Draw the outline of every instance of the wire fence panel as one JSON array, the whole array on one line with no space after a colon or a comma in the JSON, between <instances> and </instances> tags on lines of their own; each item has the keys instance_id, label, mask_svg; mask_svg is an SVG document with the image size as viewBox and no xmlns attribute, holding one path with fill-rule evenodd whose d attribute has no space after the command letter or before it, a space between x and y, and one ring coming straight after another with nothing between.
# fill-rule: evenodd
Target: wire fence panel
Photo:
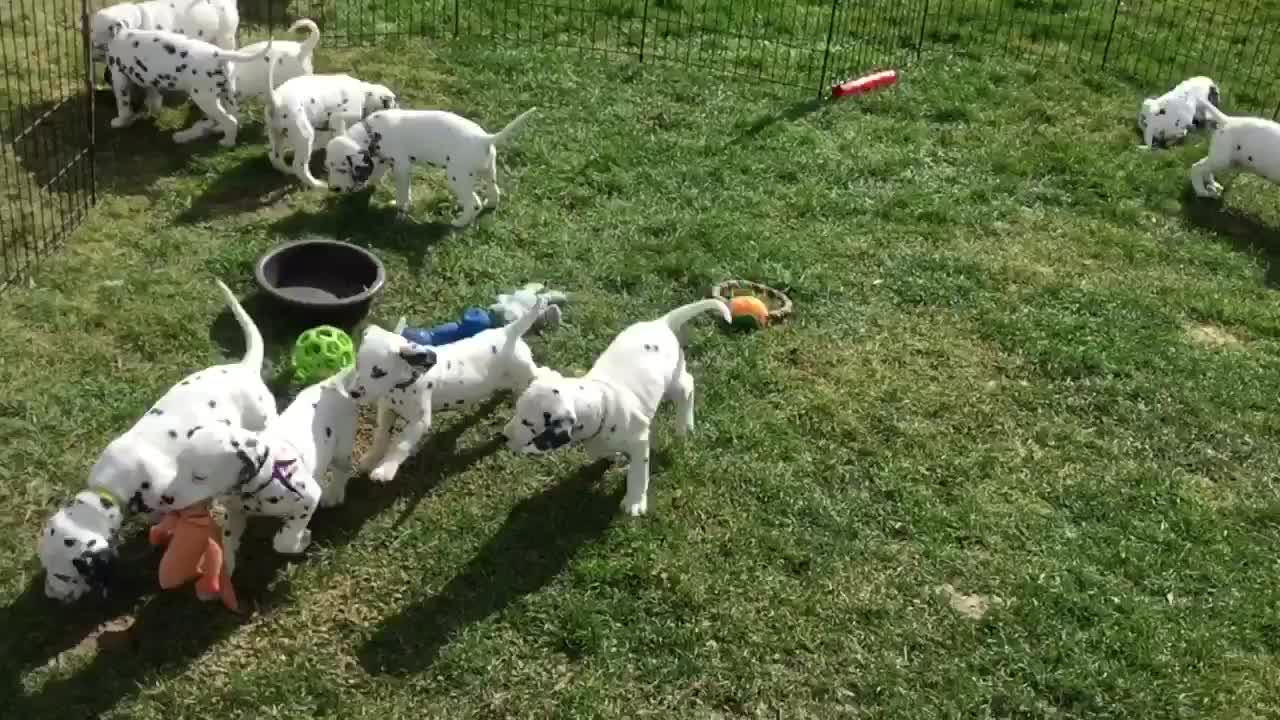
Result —
<instances>
[{"instance_id":1,"label":"wire fence panel","mask_svg":"<svg viewBox=\"0 0 1280 720\"><path fill-rule=\"evenodd\" d=\"M10 0L0 7L0 195L0 290L25 277L37 260L62 243L85 216L93 203L93 159L92 106L87 80L88 55L82 28L83 11L82 0Z\"/></svg>"}]
</instances>

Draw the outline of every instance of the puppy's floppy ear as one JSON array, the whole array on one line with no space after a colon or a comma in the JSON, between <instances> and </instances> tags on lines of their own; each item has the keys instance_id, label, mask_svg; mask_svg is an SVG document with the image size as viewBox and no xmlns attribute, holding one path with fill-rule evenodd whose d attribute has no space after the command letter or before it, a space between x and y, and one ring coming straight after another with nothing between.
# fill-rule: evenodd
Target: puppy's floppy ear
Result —
<instances>
[{"instance_id":1,"label":"puppy's floppy ear","mask_svg":"<svg viewBox=\"0 0 1280 720\"><path fill-rule=\"evenodd\" d=\"M426 347L412 343L407 343L400 349L399 354L402 359L411 366L417 368L424 370L428 370L433 367L437 362L437 357L434 351Z\"/></svg>"}]
</instances>

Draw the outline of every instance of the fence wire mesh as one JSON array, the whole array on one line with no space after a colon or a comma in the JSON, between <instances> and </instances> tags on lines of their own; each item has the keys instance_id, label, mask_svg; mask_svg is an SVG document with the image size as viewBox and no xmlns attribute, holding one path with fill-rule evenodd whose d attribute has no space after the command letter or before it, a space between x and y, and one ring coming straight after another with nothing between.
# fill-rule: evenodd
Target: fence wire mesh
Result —
<instances>
[{"instance_id":1,"label":"fence wire mesh","mask_svg":"<svg viewBox=\"0 0 1280 720\"><path fill-rule=\"evenodd\" d=\"M270 29L299 17L312 17L326 30L326 43L354 45L394 36L481 37L508 44L543 44L651 61L676 63L697 69L817 92L850 76L904 64L928 49L944 48L1035 63L1079 66L1121 74L1155 95L1191 75L1208 74L1221 84L1230 110L1275 116L1280 110L1280 54L1271 54L1280 24L1280 3L1273 0L274 0L258 0L266 5Z\"/></svg>"},{"instance_id":2,"label":"fence wire mesh","mask_svg":"<svg viewBox=\"0 0 1280 720\"><path fill-rule=\"evenodd\" d=\"M1205 74L1220 82L1227 111L1280 116L1280 53L1274 53L1280 22L1279 0L239 0L244 41L279 32L297 18L310 17L322 27L326 47L354 46L394 38L478 37L507 45L539 44L647 62L675 63L708 73L727 74L816 94L850 76L907 64L926 50L944 49L1047 66L1073 66L1115 73L1135 82L1144 94L1158 94L1190 75ZM106 4L101 0L5 0L0 6L0 243L0 289L24 275L39 257L62 242L88 211L94 201L94 119L82 15Z\"/></svg>"},{"instance_id":3,"label":"fence wire mesh","mask_svg":"<svg viewBox=\"0 0 1280 720\"><path fill-rule=\"evenodd\" d=\"M38 259L63 241L85 216L93 202L91 111L87 78L88 60L82 34L83 0L10 0L0 7L0 191L0 290L25 276Z\"/></svg>"}]
</instances>

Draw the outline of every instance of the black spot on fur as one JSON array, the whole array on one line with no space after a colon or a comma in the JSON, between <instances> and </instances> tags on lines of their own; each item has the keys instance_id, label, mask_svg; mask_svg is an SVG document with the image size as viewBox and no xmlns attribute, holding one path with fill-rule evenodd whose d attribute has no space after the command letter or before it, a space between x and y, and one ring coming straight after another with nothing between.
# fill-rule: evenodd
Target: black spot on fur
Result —
<instances>
[{"instance_id":1,"label":"black spot on fur","mask_svg":"<svg viewBox=\"0 0 1280 720\"><path fill-rule=\"evenodd\" d=\"M216 408L216 401L212 400L210 400L208 404L211 409Z\"/></svg>"},{"instance_id":2,"label":"black spot on fur","mask_svg":"<svg viewBox=\"0 0 1280 720\"><path fill-rule=\"evenodd\" d=\"M176 54L177 50L173 44L166 42L162 46L165 51L170 54Z\"/></svg>"},{"instance_id":3,"label":"black spot on fur","mask_svg":"<svg viewBox=\"0 0 1280 720\"><path fill-rule=\"evenodd\" d=\"M171 438L175 439L179 436L175 430L169 430L168 433L170 437Z\"/></svg>"},{"instance_id":4,"label":"black spot on fur","mask_svg":"<svg viewBox=\"0 0 1280 720\"><path fill-rule=\"evenodd\" d=\"M370 374L371 378L376 379L386 376L387 372L381 368L375 365L371 369Z\"/></svg>"},{"instance_id":5,"label":"black spot on fur","mask_svg":"<svg viewBox=\"0 0 1280 720\"><path fill-rule=\"evenodd\" d=\"M153 408L148 411L147 415L159 416L163 414L163 411L157 408Z\"/></svg>"},{"instance_id":6,"label":"black spot on fur","mask_svg":"<svg viewBox=\"0 0 1280 720\"><path fill-rule=\"evenodd\" d=\"M276 497L272 497L268 499L268 503L275 504L279 503L280 499L280 498Z\"/></svg>"},{"instance_id":7,"label":"black spot on fur","mask_svg":"<svg viewBox=\"0 0 1280 720\"><path fill-rule=\"evenodd\" d=\"M171 505L175 502L175 497L167 495L162 495L160 499L162 504Z\"/></svg>"},{"instance_id":8,"label":"black spot on fur","mask_svg":"<svg viewBox=\"0 0 1280 720\"><path fill-rule=\"evenodd\" d=\"M186 434L187 439L190 439L196 431L198 431L203 426L196 426L188 430Z\"/></svg>"},{"instance_id":9,"label":"black spot on fur","mask_svg":"<svg viewBox=\"0 0 1280 720\"><path fill-rule=\"evenodd\" d=\"M617 426L615 425L610 427L610 433L612 433L616 432L617 428Z\"/></svg>"},{"instance_id":10,"label":"black spot on fur","mask_svg":"<svg viewBox=\"0 0 1280 720\"><path fill-rule=\"evenodd\" d=\"M72 538L64 538L64 546L69 548L74 546L77 542Z\"/></svg>"},{"instance_id":11,"label":"black spot on fur","mask_svg":"<svg viewBox=\"0 0 1280 720\"><path fill-rule=\"evenodd\" d=\"M151 485L149 481L144 481L139 485L143 489L149 489Z\"/></svg>"},{"instance_id":12,"label":"black spot on fur","mask_svg":"<svg viewBox=\"0 0 1280 720\"><path fill-rule=\"evenodd\" d=\"M325 431L326 435L326 437L332 437L332 431L331 427L326 427Z\"/></svg>"}]
</instances>

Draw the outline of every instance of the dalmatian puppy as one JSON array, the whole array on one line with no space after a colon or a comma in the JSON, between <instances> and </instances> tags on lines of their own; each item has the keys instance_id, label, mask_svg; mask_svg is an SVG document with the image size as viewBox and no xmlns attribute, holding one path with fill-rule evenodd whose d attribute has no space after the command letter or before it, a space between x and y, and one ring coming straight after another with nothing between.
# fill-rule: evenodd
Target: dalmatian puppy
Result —
<instances>
[{"instance_id":1,"label":"dalmatian puppy","mask_svg":"<svg viewBox=\"0 0 1280 720\"><path fill-rule=\"evenodd\" d=\"M105 593L112 578L118 534L126 514L176 510L224 493L259 473L268 458L251 431L264 429L276 416L275 400L262 381L263 340L256 326L226 285L217 283L245 335L246 351L240 362L212 367L188 376L170 389L141 419L104 449L89 473L87 487L49 518L41 533L36 551L46 572L45 594L52 599L70 603L91 590Z\"/></svg>"},{"instance_id":2,"label":"dalmatian puppy","mask_svg":"<svg viewBox=\"0 0 1280 720\"><path fill-rule=\"evenodd\" d=\"M1157 143L1171 144L1180 141L1193 129L1205 126L1206 114L1198 105L1202 101L1212 106L1218 105L1220 95L1218 87L1209 77L1197 76L1181 82L1172 90L1157 98L1146 98L1142 103L1137 119L1139 128L1143 131L1143 147L1149 149Z\"/></svg>"},{"instance_id":3,"label":"dalmatian puppy","mask_svg":"<svg viewBox=\"0 0 1280 720\"><path fill-rule=\"evenodd\" d=\"M214 45L170 32L131 30L122 23L116 23L108 48L107 63L113 70L112 82L117 101L117 116L110 123L113 128L122 128L133 123L137 118L129 102L129 83L158 90L177 90L187 92L193 102L215 122L223 134L222 146L234 146L238 128L236 116L234 63L260 59L268 52L270 45L251 53L223 50ZM193 139L188 130L174 134L175 141L181 142Z\"/></svg>"},{"instance_id":4,"label":"dalmatian puppy","mask_svg":"<svg viewBox=\"0 0 1280 720\"><path fill-rule=\"evenodd\" d=\"M284 522L273 542L276 551L283 554L302 553L310 543L309 523L318 506L335 506L344 502L347 483L352 474L351 462L357 424L358 407L345 390L353 369L348 368L337 375L308 387L298 394L292 403L257 436L258 446L267 459L257 475L220 500L227 513L224 528L224 550L228 568L232 571L248 515L278 517ZM327 484L323 479L331 468L333 477Z\"/></svg>"},{"instance_id":5,"label":"dalmatian puppy","mask_svg":"<svg viewBox=\"0 0 1280 720\"><path fill-rule=\"evenodd\" d=\"M397 190L397 205L402 215L409 211L412 165L419 163L446 168L451 190L462 208L453 225L462 228L473 221L483 206L496 207L501 195L496 178L496 147L507 140L537 109L532 108L517 117L498 133L490 134L474 122L450 112L395 109L376 112L353 126L343 135L330 140L326 149L326 163L331 188L345 193L376 185L388 168L394 172ZM486 200L482 205L481 192Z\"/></svg>"},{"instance_id":6,"label":"dalmatian puppy","mask_svg":"<svg viewBox=\"0 0 1280 720\"><path fill-rule=\"evenodd\" d=\"M545 309L544 303L539 305L512 322L446 345L430 348L434 355L434 368L428 368L405 353L419 347L402 337L403 318L395 333L372 325L365 330L357 356L355 372L348 386L350 396L366 404L377 401L377 421L371 447L361 461L360 469L377 482L389 482L429 429L433 411L459 409L480 402L503 390L522 391L532 380L538 368L523 337ZM407 423L392 441L391 433L394 416L401 416Z\"/></svg>"},{"instance_id":7,"label":"dalmatian puppy","mask_svg":"<svg viewBox=\"0 0 1280 720\"><path fill-rule=\"evenodd\" d=\"M673 400L677 411L676 432L683 437L694 428L694 387L677 334L691 318L708 311L716 311L729 323L730 311L721 300L708 299L677 308L656 320L634 323L617 336L584 377L566 378L552 370L543 370L517 400L514 415L504 430L510 450L522 454L540 455L578 442L595 459L606 459L621 453L629 458L626 492L620 507L629 515L636 516L647 513L651 424L662 399Z\"/></svg>"},{"instance_id":8,"label":"dalmatian puppy","mask_svg":"<svg viewBox=\"0 0 1280 720\"><path fill-rule=\"evenodd\" d=\"M251 98L266 102L270 101L269 90L291 79L314 74L313 54L320 41L319 27L310 19L300 19L289 28L288 33L305 29L310 34L304 42L276 41L270 51L265 52L262 63L239 63L234 65L234 78L235 98L237 105ZM213 133L217 126L212 120L204 119L182 132L178 142L187 142ZM265 41L241 47L240 53L255 53L264 49L273 41Z\"/></svg>"},{"instance_id":9,"label":"dalmatian puppy","mask_svg":"<svg viewBox=\"0 0 1280 720\"><path fill-rule=\"evenodd\" d=\"M1280 124L1270 120L1253 117L1228 116L1206 102L1200 106L1217 128L1211 139L1208 155L1193 165L1190 171L1190 179L1195 192L1199 197L1221 198L1224 188L1217 181L1215 174L1226 175L1243 170L1280 184Z\"/></svg>"},{"instance_id":10,"label":"dalmatian puppy","mask_svg":"<svg viewBox=\"0 0 1280 720\"><path fill-rule=\"evenodd\" d=\"M395 94L383 85L367 83L345 74L329 75L307 75L287 80L277 87L274 83L275 63L268 67L268 87L277 88L268 92L268 102L265 116L270 144L270 158L274 167L287 174L292 174L314 188L325 186L310 173L309 161L314 150L325 145L332 135L344 133L347 124L357 122L376 110L398 107ZM292 154L292 167L286 164L285 157Z\"/></svg>"},{"instance_id":11,"label":"dalmatian puppy","mask_svg":"<svg viewBox=\"0 0 1280 720\"><path fill-rule=\"evenodd\" d=\"M120 22L139 30L173 31L194 38L208 41L226 50L233 50L239 21L238 10L233 0L151 0L141 3L119 3L96 11L91 20L91 54L95 62L105 62L113 24ZM158 91L149 88L148 105L153 104L151 92L158 96ZM107 67L105 81L111 85L111 71Z\"/></svg>"}]
</instances>

